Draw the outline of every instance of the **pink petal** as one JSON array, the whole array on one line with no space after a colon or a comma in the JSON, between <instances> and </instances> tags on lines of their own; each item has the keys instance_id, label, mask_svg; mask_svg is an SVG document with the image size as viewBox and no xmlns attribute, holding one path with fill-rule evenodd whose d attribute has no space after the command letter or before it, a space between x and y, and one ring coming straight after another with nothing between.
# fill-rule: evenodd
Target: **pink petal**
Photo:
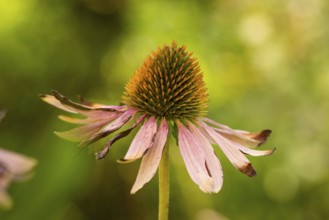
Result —
<instances>
[{"instance_id":1,"label":"pink petal","mask_svg":"<svg viewBox=\"0 0 329 220\"><path fill-rule=\"evenodd\" d=\"M106 124L110 122L106 120L103 121L100 121L75 128L67 131L61 132L55 132L55 134L64 139L75 142L84 142L89 140L93 138L97 132Z\"/></svg>"},{"instance_id":2,"label":"pink petal","mask_svg":"<svg viewBox=\"0 0 329 220\"><path fill-rule=\"evenodd\" d=\"M101 120L105 120L109 121L113 120L118 117L121 113L115 112L102 112L98 110L92 110L89 112L93 112L93 115L86 118L75 118L62 115L59 116L59 120L60 119L63 121L74 124L86 124L96 122Z\"/></svg>"},{"instance_id":3,"label":"pink petal","mask_svg":"<svg viewBox=\"0 0 329 220\"><path fill-rule=\"evenodd\" d=\"M110 124L104 127L101 131L104 133L114 131L118 129L128 122L134 115L136 112L137 111L129 110L120 115L115 121L114 121Z\"/></svg>"},{"instance_id":4,"label":"pink petal","mask_svg":"<svg viewBox=\"0 0 329 220\"><path fill-rule=\"evenodd\" d=\"M142 157L146 150L152 146L152 142L157 129L157 124L156 119L152 116L144 123L136 135L131 144L128 151L123 160L124 161L132 161L138 159Z\"/></svg>"},{"instance_id":5,"label":"pink petal","mask_svg":"<svg viewBox=\"0 0 329 220\"><path fill-rule=\"evenodd\" d=\"M191 133L198 141L199 142L199 146L203 149L206 161L205 161L209 172L211 177L213 181L212 189L211 191L216 193L220 190L223 184L223 173L222 168L220 162L215 154L214 150L210 143L209 142L203 135L197 127L192 123L188 122L188 126Z\"/></svg>"},{"instance_id":6,"label":"pink petal","mask_svg":"<svg viewBox=\"0 0 329 220\"><path fill-rule=\"evenodd\" d=\"M62 138L75 142L81 142L81 145L89 144L98 140L108 135L117 130L130 120L135 113L135 111L130 110L120 115L118 113L109 115L108 117L102 120L98 120L76 128L63 132L55 132L55 134ZM117 117L114 121L112 120Z\"/></svg>"},{"instance_id":7,"label":"pink petal","mask_svg":"<svg viewBox=\"0 0 329 220\"><path fill-rule=\"evenodd\" d=\"M192 180L199 186L202 191L209 193L213 191L213 180L209 175L208 170L206 166L206 158L204 152L201 148L199 144L197 139L191 133L181 122L177 121L176 120L176 124L178 128L178 140L179 148L189 174Z\"/></svg>"},{"instance_id":8,"label":"pink petal","mask_svg":"<svg viewBox=\"0 0 329 220\"><path fill-rule=\"evenodd\" d=\"M228 158L233 165L242 172L249 176L253 176L257 174L249 161L237 147L229 140L222 136L213 129L203 122L199 121L200 122L200 126L202 126L210 136L217 144Z\"/></svg>"},{"instance_id":9,"label":"pink petal","mask_svg":"<svg viewBox=\"0 0 329 220\"><path fill-rule=\"evenodd\" d=\"M146 115L144 114L145 115L141 115L130 128L119 133L105 144L104 148L100 151L96 153L95 152L96 159L98 159L99 160L104 158L107 154L108 153L111 146L113 144L117 141L124 137L125 137L130 134L131 131L135 128L145 119Z\"/></svg>"},{"instance_id":10,"label":"pink petal","mask_svg":"<svg viewBox=\"0 0 329 220\"><path fill-rule=\"evenodd\" d=\"M20 176L32 170L32 169L37 163L38 162L34 159L17 153L13 152L0 148L0 164L3 164L6 169L15 176Z\"/></svg>"},{"instance_id":11,"label":"pink petal","mask_svg":"<svg viewBox=\"0 0 329 220\"><path fill-rule=\"evenodd\" d=\"M131 192L133 194L143 187L147 182L149 182L154 175L159 165L162 156L162 152L166 142L168 133L168 125L165 119L162 119L161 123L155 136L154 142L153 144L146 153L143 157L137 177L132 189Z\"/></svg>"},{"instance_id":12,"label":"pink petal","mask_svg":"<svg viewBox=\"0 0 329 220\"><path fill-rule=\"evenodd\" d=\"M83 113L85 115L92 119L101 119L109 117L112 117L112 115L116 115L121 114L129 110L133 110L125 106L110 106L106 108L102 108L94 109L90 110Z\"/></svg>"},{"instance_id":13,"label":"pink petal","mask_svg":"<svg viewBox=\"0 0 329 220\"><path fill-rule=\"evenodd\" d=\"M259 146L265 142L267 138L271 133L271 130L264 130L260 132L256 133L251 133L246 131L240 130L235 130L225 125L220 124L214 121L207 118L203 118L202 120L212 125L217 127L218 128L214 128L217 132L229 139L233 141L238 142L245 146L251 147L255 147Z\"/></svg>"}]
</instances>

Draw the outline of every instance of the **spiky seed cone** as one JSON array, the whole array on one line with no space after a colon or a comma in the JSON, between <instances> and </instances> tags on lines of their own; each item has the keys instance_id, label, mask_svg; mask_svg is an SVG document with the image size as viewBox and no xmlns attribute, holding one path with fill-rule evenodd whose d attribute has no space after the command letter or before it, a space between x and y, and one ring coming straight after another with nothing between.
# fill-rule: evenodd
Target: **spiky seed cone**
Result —
<instances>
[{"instance_id":1,"label":"spiky seed cone","mask_svg":"<svg viewBox=\"0 0 329 220\"><path fill-rule=\"evenodd\" d=\"M144 63L136 72L126 86L123 101L124 104L139 109L140 111L159 118L165 117L168 120L174 120L178 119L183 121L186 119L191 120L205 115L207 110L207 104L208 100L205 86L198 62L196 58L192 58L192 53L185 52L185 46L177 47L176 41L170 46L165 45L147 57Z\"/></svg>"}]
</instances>

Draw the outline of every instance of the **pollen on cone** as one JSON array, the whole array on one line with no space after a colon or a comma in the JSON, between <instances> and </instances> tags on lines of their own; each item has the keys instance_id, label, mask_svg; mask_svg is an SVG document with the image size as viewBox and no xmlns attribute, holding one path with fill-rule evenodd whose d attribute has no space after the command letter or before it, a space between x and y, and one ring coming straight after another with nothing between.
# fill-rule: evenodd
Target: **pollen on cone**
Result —
<instances>
[{"instance_id":1,"label":"pollen on cone","mask_svg":"<svg viewBox=\"0 0 329 220\"><path fill-rule=\"evenodd\" d=\"M151 53L126 85L123 100L124 104L138 109L157 118L165 118L169 120L183 119L194 119L205 115L207 110L207 104L208 100L205 85L203 81L203 77L197 59L192 57L192 53L185 52L185 46L179 47L174 41L171 46L165 45L161 48L159 48Z\"/></svg>"}]
</instances>

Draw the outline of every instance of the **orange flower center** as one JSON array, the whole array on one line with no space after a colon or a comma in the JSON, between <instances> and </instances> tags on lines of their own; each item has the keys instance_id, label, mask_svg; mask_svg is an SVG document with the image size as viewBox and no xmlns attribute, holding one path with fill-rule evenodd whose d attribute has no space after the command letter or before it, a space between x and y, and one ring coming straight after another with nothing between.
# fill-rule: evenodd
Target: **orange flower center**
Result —
<instances>
[{"instance_id":1,"label":"orange flower center","mask_svg":"<svg viewBox=\"0 0 329 220\"><path fill-rule=\"evenodd\" d=\"M139 109L140 111L159 118L163 117L169 120L183 119L192 119L204 116L207 110L207 104L208 100L205 86L198 62L195 58L192 58L192 54L185 51L185 46L177 47L176 41L170 46L164 45L164 47L160 48L147 57L145 61L142 65L136 72L126 86L123 98L123 104Z\"/></svg>"}]
</instances>

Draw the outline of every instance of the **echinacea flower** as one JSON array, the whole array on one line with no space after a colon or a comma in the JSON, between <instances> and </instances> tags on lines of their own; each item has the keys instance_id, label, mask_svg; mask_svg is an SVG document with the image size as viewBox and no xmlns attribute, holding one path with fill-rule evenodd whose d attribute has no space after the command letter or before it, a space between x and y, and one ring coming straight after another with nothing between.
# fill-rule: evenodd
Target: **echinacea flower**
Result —
<instances>
[{"instance_id":1,"label":"echinacea flower","mask_svg":"<svg viewBox=\"0 0 329 220\"><path fill-rule=\"evenodd\" d=\"M119 132L106 143L104 149L96 154L97 160L105 157L113 143L126 136L134 129L141 125L128 150L122 161L129 162L142 158L140 168L135 182L130 193L134 193L153 177L159 165L167 138L172 130L191 179L197 184L202 191L209 193L215 193L221 189L223 181L223 174L221 165L211 144L217 144L234 166L243 173L253 177L256 173L252 165L245 155L259 156L270 155L274 150L266 150L262 151L253 149L265 142L271 131L265 130L255 133L239 130L235 130L206 118L208 99L202 73L198 63L191 53L186 52L185 46L179 47L174 41L170 46L166 45L151 54L133 76L126 86L121 106L111 106L99 104L81 104L73 102L56 91L51 95L41 95L42 99L46 102L68 112L83 115L84 119L64 116L58 117L64 121L81 126L65 132L56 132L57 135L68 140L80 142L80 145L88 145L115 132L128 123L133 122L129 129Z\"/></svg>"},{"instance_id":2,"label":"echinacea flower","mask_svg":"<svg viewBox=\"0 0 329 220\"><path fill-rule=\"evenodd\" d=\"M26 156L10 151L0 148L0 207L8 209L12 206L12 200L7 191L9 186L12 181L23 181L30 177L29 173L36 164L37 163L35 159ZM6 113L0 112L0 121Z\"/></svg>"}]
</instances>

